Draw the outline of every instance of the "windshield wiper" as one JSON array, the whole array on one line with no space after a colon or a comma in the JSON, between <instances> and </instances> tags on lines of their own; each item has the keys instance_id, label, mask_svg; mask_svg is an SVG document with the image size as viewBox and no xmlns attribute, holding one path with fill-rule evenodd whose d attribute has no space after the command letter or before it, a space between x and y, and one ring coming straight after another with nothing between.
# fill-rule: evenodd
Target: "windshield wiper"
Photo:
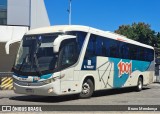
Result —
<instances>
[{"instance_id":1,"label":"windshield wiper","mask_svg":"<svg viewBox=\"0 0 160 114\"><path fill-rule=\"evenodd\" d=\"M26 55L23 60L22 64L20 66L19 70L20 72L22 68L24 63L25 63L26 60L29 55L30 54L26 54Z\"/></svg>"},{"instance_id":2,"label":"windshield wiper","mask_svg":"<svg viewBox=\"0 0 160 114\"><path fill-rule=\"evenodd\" d=\"M40 70L38 61L37 56L36 52L35 54L34 52L34 58L36 66L36 70L41 76L42 74Z\"/></svg>"},{"instance_id":3,"label":"windshield wiper","mask_svg":"<svg viewBox=\"0 0 160 114\"><path fill-rule=\"evenodd\" d=\"M37 52L40 46L41 46L41 42L38 42L38 46L36 48L34 55L34 59L36 66L36 70L41 76L42 74L40 70L37 56Z\"/></svg>"}]
</instances>

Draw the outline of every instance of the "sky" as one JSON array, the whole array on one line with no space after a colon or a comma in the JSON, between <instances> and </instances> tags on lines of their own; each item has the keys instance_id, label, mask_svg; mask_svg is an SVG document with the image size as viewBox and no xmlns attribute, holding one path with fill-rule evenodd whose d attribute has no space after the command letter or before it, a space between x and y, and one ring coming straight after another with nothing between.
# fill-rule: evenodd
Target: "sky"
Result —
<instances>
[{"instance_id":1,"label":"sky","mask_svg":"<svg viewBox=\"0 0 160 114\"><path fill-rule=\"evenodd\" d=\"M156 32L160 32L160 0L72 0L72 25L83 25L92 27L107 31L113 31L117 30L119 26L124 24L125 25L130 24L130 25L134 22L138 23L139 22L144 22L150 25L151 25L151 29L155 30ZM68 24L68 14L67 10L69 6L69 0L44 0L50 21L51 25L64 25Z\"/></svg>"}]
</instances>

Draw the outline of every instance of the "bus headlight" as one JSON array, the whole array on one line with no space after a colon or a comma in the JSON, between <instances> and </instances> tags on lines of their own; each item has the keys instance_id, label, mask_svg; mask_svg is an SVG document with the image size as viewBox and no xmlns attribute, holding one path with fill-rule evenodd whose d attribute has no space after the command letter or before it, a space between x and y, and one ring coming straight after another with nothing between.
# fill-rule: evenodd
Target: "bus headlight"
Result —
<instances>
[{"instance_id":1,"label":"bus headlight","mask_svg":"<svg viewBox=\"0 0 160 114\"><path fill-rule=\"evenodd\" d=\"M53 86L52 88L48 89L48 93L49 93L53 92Z\"/></svg>"},{"instance_id":2,"label":"bus headlight","mask_svg":"<svg viewBox=\"0 0 160 114\"><path fill-rule=\"evenodd\" d=\"M44 83L48 84L53 82L56 81L56 78L50 78L52 79L44 80Z\"/></svg>"}]
</instances>

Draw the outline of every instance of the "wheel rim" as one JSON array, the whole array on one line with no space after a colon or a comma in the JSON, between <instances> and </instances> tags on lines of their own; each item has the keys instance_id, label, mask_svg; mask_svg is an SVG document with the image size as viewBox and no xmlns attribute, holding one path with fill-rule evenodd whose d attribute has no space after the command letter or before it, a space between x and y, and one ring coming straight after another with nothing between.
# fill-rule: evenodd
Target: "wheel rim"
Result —
<instances>
[{"instance_id":1,"label":"wheel rim","mask_svg":"<svg viewBox=\"0 0 160 114\"><path fill-rule=\"evenodd\" d=\"M142 82L140 80L138 84L139 89L142 89Z\"/></svg>"},{"instance_id":2,"label":"wheel rim","mask_svg":"<svg viewBox=\"0 0 160 114\"><path fill-rule=\"evenodd\" d=\"M82 94L86 94L90 93L90 87L88 83L84 83L82 87Z\"/></svg>"}]
</instances>

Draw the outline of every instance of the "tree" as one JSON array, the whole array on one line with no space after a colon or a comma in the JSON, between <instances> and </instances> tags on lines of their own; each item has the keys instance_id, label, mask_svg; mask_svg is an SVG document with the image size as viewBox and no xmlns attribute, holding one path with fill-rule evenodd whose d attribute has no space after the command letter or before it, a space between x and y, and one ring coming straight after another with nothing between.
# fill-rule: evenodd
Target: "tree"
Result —
<instances>
[{"instance_id":1,"label":"tree","mask_svg":"<svg viewBox=\"0 0 160 114\"><path fill-rule=\"evenodd\" d=\"M157 35L157 41L156 39L157 43L157 47L160 48L160 32L158 32Z\"/></svg>"},{"instance_id":2,"label":"tree","mask_svg":"<svg viewBox=\"0 0 160 114\"><path fill-rule=\"evenodd\" d=\"M114 32L125 36L128 38L135 40L139 42L153 46L157 46L157 39L158 41L157 35L155 31L151 29L149 24L146 24L142 22L138 22L140 23L134 23L131 25L123 25L119 26L118 30L117 30ZM159 34L159 42L160 40L160 32ZM160 47L160 44L159 45Z\"/></svg>"}]
</instances>

